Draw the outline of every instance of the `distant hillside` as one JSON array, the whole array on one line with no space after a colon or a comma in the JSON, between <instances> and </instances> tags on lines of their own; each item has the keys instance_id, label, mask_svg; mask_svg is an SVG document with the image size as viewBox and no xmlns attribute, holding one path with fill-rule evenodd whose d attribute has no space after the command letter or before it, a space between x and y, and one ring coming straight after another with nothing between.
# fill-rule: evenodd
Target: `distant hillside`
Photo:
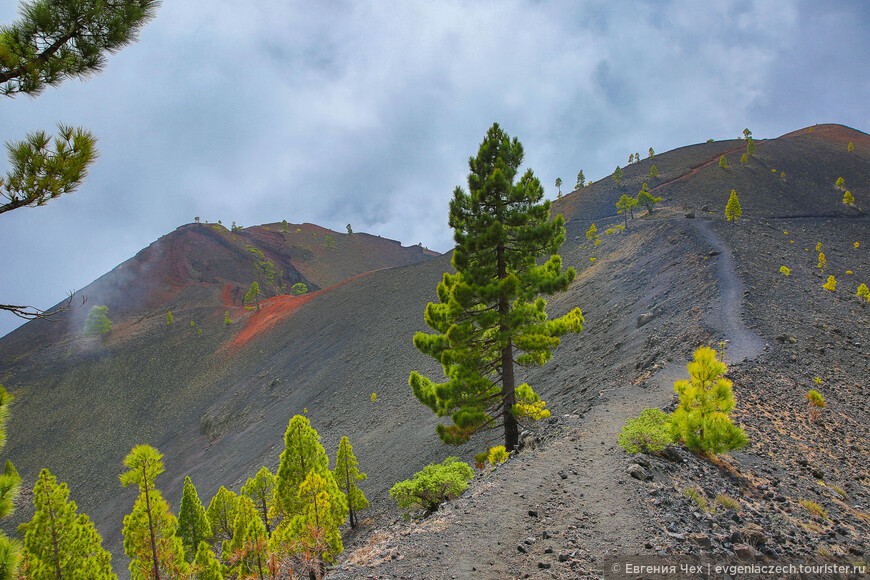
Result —
<instances>
[{"instance_id":1,"label":"distant hillside","mask_svg":"<svg viewBox=\"0 0 870 580\"><path fill-rule=\"evenodd\" d=\"M680 378L695 347L727 340L740 418L756 443L734 457L747 506L740 520L768 528L800 515L799 498L819 498L811 468L823 471L830 484L843 486L854 505L870 502L865 398L869 371L867 309L853 297L857 282L870 282L870 223L863 212L870 204L870 136L838 125L822 125L759 142L746 167L739 163L745 140L694 144L629 165L619 186L609 176L556 202L553 209L566 215L567 239L559 253L579 273L568 291L552 299L547 309L556 316L579 305L587 318L584 332L566 338L548 365L519 374L539 391L554 413L543 429L548 443L541 452L526 451L481 481L460 507L410 532L396 523L372 550L383 558L379 569L348 566L344 577L468 577L497 578L539 574L538 561L564 566L561 577L577 577L614 548L642 553L683 553L687 531L697 519L683 507L683 488L695 485L736 495L731 479L695 458L667 467L654 457L655 489L626 476L627 458L614 442L623 421L647 406L670 406L674 378ZM468 459L487 443L482 437L461 448L443 446L433 432L438 419L414 399L407 382L411 369L437 376L441 369L412 346L413 333L427 330L422 317L451 258L364 234L342 235L310 225L269 224L234 233L210 224L190 224L166 236L85 289L90 304L107 304L115 327L105 341L80 337L82 311L55 323L34 321L0 340L0 380L16 397L6 451L30 486L43 466L71 485L72 497L97 523L120 576L126 576L120 530L136 494L118 485L122 459L134 444L149 443L165 453L166 472L157 483L177 510L184 475L190 475L206 503L222 484L235 490L262 465L277 468L284 430L291 415L306 412L332 458L341 435L349 435L367 479L363 486L373 506L362 529L346 543L365 545L374 529L384 530L398 514L387 493L392 484L451 454ZM663 200L651 215L639 208L625 231L605 234L607 226L623 222L614 205L622 194L636 195L644 181ZM828 423L816 431L804 421L805 395L817 375L831 404ZM870 530L851 509L829 501L827 506L854 538ZM823 290L814 244L822 243L839 286L836 294ZM723 213L731 188L738 191L744 215L736 224L726 224ZM254 279L265 289L260 311L246 310L240 300ZM847 208L833 182L843 177L857 204ZM280 294L299 280L312 290L302 298ZM595 221L603 243L592 247L584 233ZM815 550L823 536L799 537L806 550ZM731 524L712 515L708 520L730 533ZM563 544L543 541L543 524ZM718 553L729 549L706 527ZM276 279L264 275L264 260L275 266ZM654 181L647 176L654 162L660 174ZM788 279L778 271L782 264L793 269ZM836 524L816 522L826 534ZM717 166L724 153L730 168ZM176 322L165 323L170 308ZM24 506L16 517L30 517Z\"/></svg>"}]
</instances>

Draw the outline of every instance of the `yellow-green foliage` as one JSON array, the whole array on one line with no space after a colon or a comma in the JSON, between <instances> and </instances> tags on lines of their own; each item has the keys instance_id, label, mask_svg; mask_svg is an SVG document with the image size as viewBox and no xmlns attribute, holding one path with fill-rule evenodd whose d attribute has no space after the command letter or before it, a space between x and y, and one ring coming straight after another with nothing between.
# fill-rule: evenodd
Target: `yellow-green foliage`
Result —
<instances>
[{"instance_id":1,"label":"yellow-green foliage","mask_svg":"<svg viewBox=\"0 0 870 580\"><path fill-rule=\"evenodd\" d=\"M732 189L729 199L726 205L725 212L726 219L732 222L737 221L742 214L742 210L739 201L736 190Z\"/></svg>"},{"instance_id":2,"label":"yellow-green foliage","mask_svg":"<svg viewBox=\"0 0 870 580\"><path fill-rule=\"evenodd\" d=\"M657 408L648 408L643 410L640 416L628 419L619 436L618 444L631 454L650 451L658 451L673 443L673 438L668 421L668 415Z\"/></svg>"},{"instance_id":3,"label":"yellow-green foliage","mask_svg":"<svg viewBox=\"0 0 870 580\"><path fill-rule=\"evenodd\" d=\"M781 265L780 271L783 275L788 276L790 275L790 271L789 268L783 265L782 267Z\"/></svg>"},{"instance_id":4,"label":"yellow-green foliage","mask_svg":"<svg viewBox=\"0 0 870 580\"><path fill-rule=\"evenodd\" d=\"M587 230L586 235L587 239L592 240L598 237L596 224L592 223L589 229Z\"/></svg>"},{"instance_id":5,"label":"yellow-green foliage","mask_svg":"<svg viewBox=\"0 0 870 580\"><path fill-rule=\"evenodd\" d=\"M605 230L605 235L610 235L616 233L616 230L613 228L607 228L609 229Z\"/></svg>"},{"instance_id":6,"label":"yellow-green foliage","mask_svg":"<svg viewBox=\"0 0 870 580\"><path fill-rule=\"evenodd\" d=\"M836 290L836 281L835 277L832 275L830 276L829 276L827 281L823 286L823 288L832 292Z\"/></svg>"},{"instance_id":7,"label":"yellow-green foliage","mask_svg":"<svg viewBox=\"0 0 870 580\"><path fill-rule=\"evenodd\" d=\"M858 287L856 295L859 299L863 298L866 301L870 302L870 290L866 284L863 283Z\"/></svg>"},{"instance_id":8,"label":"yellow-green foliage","mask_svg":"<svg viewBox=\"0 0 870 580\"><path fill-rule=\"evenodd\" d=\"M707 510L708 505L706 497L701 491L696 488L687 488L682 492L685 496L693 501L703 510Z\"/></svg>"},{"instance_id":9,"label":"yellow-green foliage","mask_svg":"<svg viewBox=\"0 0 870 580\"><path fill-rule=\"evenodd\" d=\"M847 146L847 151L851 152L852 151L854 150L854 146L853 142L850 141Z\"/></svg>"},{"instance_id":10,"label":"yellow-green foliage","mask_svg":"<svg viewBox=\"0 0 870 580\"><path fill-rule=\"evenodd\" d=\"M505 446L501 445L490 448L487 457L487 461L492 465L500 464L504 462L508 459L509 455L506 450Z\"/></svg>"},{"instance_id":11,"label":"yellow-green foliage","mask_svg":"<svg viewBox=\"0 0 870 580\"><path fill-rule=\"evenodd\" d=\"M836 188L841 190L845 190L845 183L844 178L840 177L835 181L835 186Z\"/></svg>"},{"instance_id":12,"label":"yellow-green foliage","mask_svg":"<svg viewBox=\"0 0 870 580\"><path fill-rule=\"evenodd\" d=\"M850 191L847 190L844 194L843 200L842 200L845 205L854 206L855 201L853 196Z\"/></svg>"},{"instance_id":13,"label":"yellow-green foliage","mask_svg":"<svg viewBox=\"0 0 870 580\"><path fill-rule=\"evenodd\" d=\"M390 490L390 494L397 502L400 508L405 509L408 513L421 512L424 517L435 512L440 504L461 494L467 487L473 476L473 471L469 465L460 461L455 457L449 457L441 463L434 463L427 466L411 479L396 483Z\"/></svg>"},{"instance_id":14,"label":"yellow-green foliage","mask_svg":"<svg viewBox=\"0 0 870 580\"><path fill-rule=\"evenodd\" d=\"M826 404L822 395L818 392L814 390L810 390L806 396L808 403L811 416L813 420L817 420L819 417L820 409L825 408Z\"/></svg>"},{"instance_id":15,"label":"yellow-green foliage","mask_svg":"<svg viewBox=\"0 0 870 580\"><path fill-rule=\"evenodd\" d=\"M593 246L597 246L601 244L601 240L600 238L596 238L594 244L593 242Z\"/></svg>"},{"instance_id":16,"label":"yellow-green foliage","mask_svg":"<svg viewBox=\"0 0 870 580\"><path fill-rule=\"evenodd\" d=\"M377 396L376 393L373 392L370 398L372 402L375 402L377 400Z\"/></svg>"},{"instance_id":17,"label":"yellow-green foliage","mask_svg":"<svg viewBox=\"0 0 870 580\"><path fill-rule=\"evenodd\" d=\"M800 500L800 504L812 514L818 517L823 517L821 518L827 519L827 514L824 508L819 504L810 500L802 499L804 500Z\"/></svg>"},{"instance_id":18,"label":"yellow-green foliage","mask_svg":"<svg viewBox=\"0 0 870 580\"><path fill-rule=\"evenodd\" d=\"M818 258L818 263L817 267L824 271L824 270L826 266L826 258L824 253L820 252Z\"/></svg>"},{"instance_id":19,"label":"yellow-green foliage","mask_svg":"<svg viewBox=\"0 0 870 580\"><path fill-rule=\"evenodd\" d=\"M728 164L726 159L724 155L723 154L720 158L719 163L719 167L724 169L728 169Z\"/></svg>"},{"instance_id":20,"label":"yellow-green foliage","mask_svg":"<svg viewBox=\"0 0 870 580\"><path fill-rule=\"evenodd\" d=\"M551 415L550 411L546 409L546 403L540 397L526 382L515 389L516 403L512 409L514 416L518 419L528 418L534 420L549 418Z\"/></svg>"},{"instance_id":21,"label":"yellow-green foliage","mask_svg":"<svg viewBox=\"0 0 870 580\"><path fill-rule=\"evenodd\" d=\"M680 441L693 451L711 454L716 454L745 446L749 441L741 428L733 424L728 415L735 407L731 381L723 377L727 369L725 364L717 359L716 351L708 347L700 347L694 353L694 361L687 364L687 369L691 379L676 381L674 387L681 403L671 416L670 422L672 435L676 441Z\"/></svg>"},{"instance_id":22,"label":"yellow-green foliage","mask_svg":"<svg viewBox=\"0 0 870 580\"><path fill-rule=\"evenodd\" d=\"M724 494L721 494L716 496L715 500L724 508L728 510L739 511L740 507L740 503L736 500Z\"/></svg>"}]
</instances>

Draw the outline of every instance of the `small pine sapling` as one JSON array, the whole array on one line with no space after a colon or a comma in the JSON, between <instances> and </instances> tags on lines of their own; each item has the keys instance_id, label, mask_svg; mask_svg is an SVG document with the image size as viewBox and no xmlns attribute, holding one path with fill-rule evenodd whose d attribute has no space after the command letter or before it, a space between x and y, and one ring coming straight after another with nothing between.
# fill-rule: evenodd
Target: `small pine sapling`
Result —
<instances>
[{"instance_id":1,"label":"small pine sapling","mask_svg":"<svg viewBox=\"0 0 870 580\"><path fill-rule=\"evenodd\" d=\"M349 521L352 528L356 528L358 524L357 512L369 507L369 502L355 482L367 479L367 475L359 471L359 465L347 436L343 436L340 442L336 460L334 475L338 487L347 497L349 512Z\"/></svg>"},{"instance_id":2,"label":"small pine sapling","mask_svg":"<svg viewBox=\"0 0 870 580\"><path fill-rule=\"evenodd\" d=\"M295 296L299 296L308 293L308 288L306 284L300 282L294 284L291 288L291 294Z\"/></svg>"},{"instance_id":3,"label":"small pine sapling","mask_svg":"<svg viewBox=\"0 0 870 580\"><path fill-rule=\"evenodd\" d=\"M166 323L167 325L171 325L173 323L174 319L171 310L169 310L168 312L167 310Z\"/></svg>"},{"instance_id":4,"label":"small pine sapling","mask_svg":"<svg viewBox=\"0 0 870 580\"><path fill-rule=\"evenodd\" d=\"M586 238L589 240L593 240L597 238L598 237L597 228L596 226L593 222L590 227L587 231L586 234Z\"/></svg>"},{"instance_id":5,"label":"small pine sapling","mask_svg":"<svg viewBox=\"0 0 870 580\"><path fill-rule=\"evenodd\" d=\"M833 292L836 290L836 280L834 276L830 274L827 281L823 286L826 290Z\"/></svg>"},{"instance_id":6,"label":"small pine sapling","mask_svg":"<svg viewBox=\"0 0 870 580\"><path fill-rule=\"evenodd\" d=\"M670 418L671 432L675 441L680 441L693 451L709 455L714 455L727 451L744 447L749 442L744 431L733 423L728 415L735 407L731 381L723 377L727 370L725 363L717 360L716 351L708 347L700 347L694 353L694 361L686 365L691 379L674 382L674 388L681 402Z\"/></svg>"},{"instance_id":7,"label":"small pine sapling","mask_svg":"<svg viewBox=\"0 0 870 580\"><path fill-rule=\"evenodd\" d=\"M616 168L612 176L613 179L617 185L618 187L623 177L623 170L619 167L621 166L616 166Z\"/></svg>"},{"instance_id":8,"label":"small pine sapling","mask_svg":"<svg viewBox=\"0 0 870 580\"><path fill-rule=\"evenodd\" d=\"M845 182L843 177L839 177L836 181L835 183L835 187L841 191L845 191Z\"/></svg>"},{"instance_id":9,"label":"small pine sapling","mask_svg":"<svg viewBox=\"0 0 870 580\"><path fill-rule=\"evenodd\" d=\"M870 290L866 284L862 282L857 290L856 296L858 297L859 301L863 298L865 301L870 302Z\"/></svg>"},{"instance_id":10,"label":"small pine sapling","mask_svg":"<svg viewBox=\"0 0 870 580\"><path fill-rule=\"evenodd\" d=\"M810 390L806 395L806 399L808 402L808 407L812 422L813 421L817 421L820 416L820 410L826 407L826 403L822 395L818 392L814 390Z\"/></svg>"},{"instance_id":11,"label":"small pine sapling","mask_svg":"<svg viewBox=\"0 0 870 580\"><path fill-rule=\"evenodd\" d=\"M585 187L586 182L584 174L582 170L580 170L577 176L577 180L576 182L575 189L580 189L584 187Z\"/></svg>"},{"instance_id":12,"label":"small pine sapling","mask_svg":"<svg viewBox=\"0 0 870 580\"><path fill-rule=\"evenodd\" d=\"M259 311L260 309L260 303L259 299L260 291L257 281L253 281L251 286L244 298L244 302L246 305L251 304L256 304L256 310ZM250 305L245 307L248 309L251 309Z\"/></svg>"},{"instance_id":13,"label":"small pine sapling","mask_svg":"<svg viewBox=\"0 0 870 580\"><path fill-rule=\"evenodd\" d=\"M228 311L225 311L224 322L225 325L228 325L232 324L232 320Z\"/></svg>"},{"instance_id":14,"label":"small pine sapling","mask_svg":"<svg viewBox=\"0 0 870 580\"><path fill-rule=\"evenodd\" d=\"M740 159L740 164L744 166L748 164L748 155L745 153L743 153Z\"/></svg>"},{"instance_id":15,"label":"small pine sapling","mask_svg":"<svg viewBox=\"0 0 870 580\"><path fill-rule=\"evenodd\" d=\"M843 200L842 200L844 204L849 206L853 206L855 205L855 201L853 196L850 191L846 190L844 194Z\"/></svg>"},{"instance_id":16,"label":"small pine sapling","mask_svg":"<svg viewBox=\"0 0 870 580\"><path fill-rule=\"evenodd\" d=\"M625 219L625 225L627 226L628 215L631 214L631 218L633 219L633 209L638 203L637 199L627 195L623 194L620 199L615 203L618 210L617 214L623 214Z\"/></svg>"},{"instance_id":17,"label":"small pine sapling","mask_svg":"<svg viewBox=\"0 0 870 580\"><path fill-rule=\"evenodd\" d=\"M824 253L820 252L818 256L818 262L817 266L823 273L826 266L826 258Z\"/></svg>"},{"instance_id":18,"label":"small pine sapling","mask_svg":"<svg viewBox=\"0 0 870 580\"><path fill-rule=\"evenodd\" d=\"M487 461L492 465L500 464L505 462L510 457L504 445L498 445L500 446L495 446L489 449L487 456Z\"/></svg>"},{"instance_id":19,"label":"small pine sapling","mask_svg":"<svg viewBox=\"0 0 870 580\"><path fill-rule=\"evenodd\" d=\"M720 158L719 163L719 167L723 169L727 169L728 168L728 164L726 159L724 155L723 154Z\"/></svg>"},{"instance_id":20,"label":"small pine sapling","mask_svg":"<svg viewBox=\"0 0 870 580\"><path fill-rule=\"evenodd\" d=\"M783 265L782 267L781 265L780 271L784 276L788 276L790 275L790 271L789 268Z\"/></svg>"},{"instance_id":21,"label":"small pine sapling","mask_svg":"<svg viewBox=\"0 0 870 580\"><path fill-rule=\"evenodd\" d=\"M854 150L854 146L853 142L850 141L847 146L847 150L848 152L852 152Z\"/></svg>"},{"instance_id":22,"label":"small pine sapling","mask_svg":"<svg viewBox=\"0 0 870 580\"><path fill-rule=\"evenodd\" d=\"M732 189L730 196L725 209L725 215L727 220L733 223L739 219L742 214L741 206L737 195L736 190Z\"/></svg>"},{"instance_id":23,"label":"small pine sapling","mask_svg":"<svg viewBox=\"0 0 870 580\"><path fill-rule=\"evenodd\" d=\"M656 165L654 164L653 164L650 170L649 176L651 180L657 178L659 173Z\"/></svg>"},{"instance_id":24,"label":"small pine sapling","mask_svg":"<svg viewBox=\"0 0 870 580\"><path fill-rule=\"evenodd\" d=\"M750 136L747 141L747 145L746 152L749 156L753 156L756 151L756 147L754 141Z\"/></svg>"},{"instance_id":25,"label":"small pine sapling","mask_svg":"<svg viewBox=\"0 0 870 580\"><path fill-rule=\"evenodd\" d=\"M83 334L87 337L102 336L110 332L112 328L112 321L107 317L108 310L108 306L93 306L89 312L85 321Z\"/></svg>"}]
</instances>

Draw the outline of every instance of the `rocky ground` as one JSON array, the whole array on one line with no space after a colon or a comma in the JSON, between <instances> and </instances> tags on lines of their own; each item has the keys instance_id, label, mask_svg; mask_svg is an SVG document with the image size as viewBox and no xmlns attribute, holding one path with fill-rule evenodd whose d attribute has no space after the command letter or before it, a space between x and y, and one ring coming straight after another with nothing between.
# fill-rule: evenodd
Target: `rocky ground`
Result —
<instances>
[{"instance_id":1,"label":"rocky ground","mask_svg":"<svg viewBox=\"0 0 870 580\"><path fill-rule=\"evenodd\" d=\"M865 404L870 373L868 307L854 298L855 287L870 270L870 243L865 220L745 220L732 227L717 216L699 210L693 220L664 213L658 218L679 241L684 253L677 275L706 281L695 296L677 293L680 304L669 304L665 317L671 325L648 334L633 366L597 374L597 395L572 408L562 399L562 413L550 419L539 435L541 442L494 469L478 474L467 492L426 520L375 522L349 539L346 556L329 577L341 578L549 578L626 577L610 573L613 557L686 557L699 562L712 559L746 562L827 562L866 563L870 558L870 479L868 472L870 421ZM677 446L659 454L627 455L616 443L624 421L650 406L674 409L673 381L685 377L690 345L715 344L727 340L726 355L738 405L733 417L751 439L748 448L715 458L703 458ZM829 405L813 420L804 395L812 388L821 392ZM662 232L652 223L645 223L620 235L639 236L645 245ZM613 311L606 300L585 310L590 328ZM817 274L817 240L830 251L825 275ZM830 273L843 281L834 293L821 288ZM685 330L677 344L660 345L678 328ZM638 320L623 340L644 332ZM612 287L631 287L617 272ZM787 278L778 269L787 262L792 272ZM637 275L638 263L625 268Z\"/></svg>"}]
</instances>

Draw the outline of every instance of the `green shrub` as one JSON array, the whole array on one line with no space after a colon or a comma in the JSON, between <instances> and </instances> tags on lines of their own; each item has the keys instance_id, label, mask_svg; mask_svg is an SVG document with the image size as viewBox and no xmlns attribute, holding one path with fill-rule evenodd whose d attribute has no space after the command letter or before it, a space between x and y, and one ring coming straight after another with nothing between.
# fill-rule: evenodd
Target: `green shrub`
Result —
<instances>
[{"instance_id":1,"label":"green shrub","mask_svg":"<svg viewBox=\"0 0 870 580\"><path fill-rule=\"evenodd\" d=\"M806 396L811 417L814 421L819 419L820 409L824 408L826 407L826 403L822 395L818 392L814 390L810 390Z\"/></svg>"},{"instance_id":2,"label":"green shrub","mask_svg":"<svg viewBox=\"0 0 870 580\"><path fill-rule=\"evenodd\" d=\"M674 442L668 424L669 416L657 408L648 408L643 410L640 416L627 420L619 437L618 443L630 454L649 451L659 451Z\"/></svg>"},{"instance_id":3,"label":"green shrub","mask_svg":"<svg viewBox=\"0 0 870 580\"><path fill-rule=\"evenodd\" d=\"M466 489L473 476L473 469L467 464L460 461L455 457L449 457L441 463L434 463L427 466L421 471L415 474L413 478L396 483L390 490L390 494L396 501L401 509L405 509L409 514L422 511L421 515L425 517L435 512L442 503L458 496Z\"/></svg>"}]
</instances>

